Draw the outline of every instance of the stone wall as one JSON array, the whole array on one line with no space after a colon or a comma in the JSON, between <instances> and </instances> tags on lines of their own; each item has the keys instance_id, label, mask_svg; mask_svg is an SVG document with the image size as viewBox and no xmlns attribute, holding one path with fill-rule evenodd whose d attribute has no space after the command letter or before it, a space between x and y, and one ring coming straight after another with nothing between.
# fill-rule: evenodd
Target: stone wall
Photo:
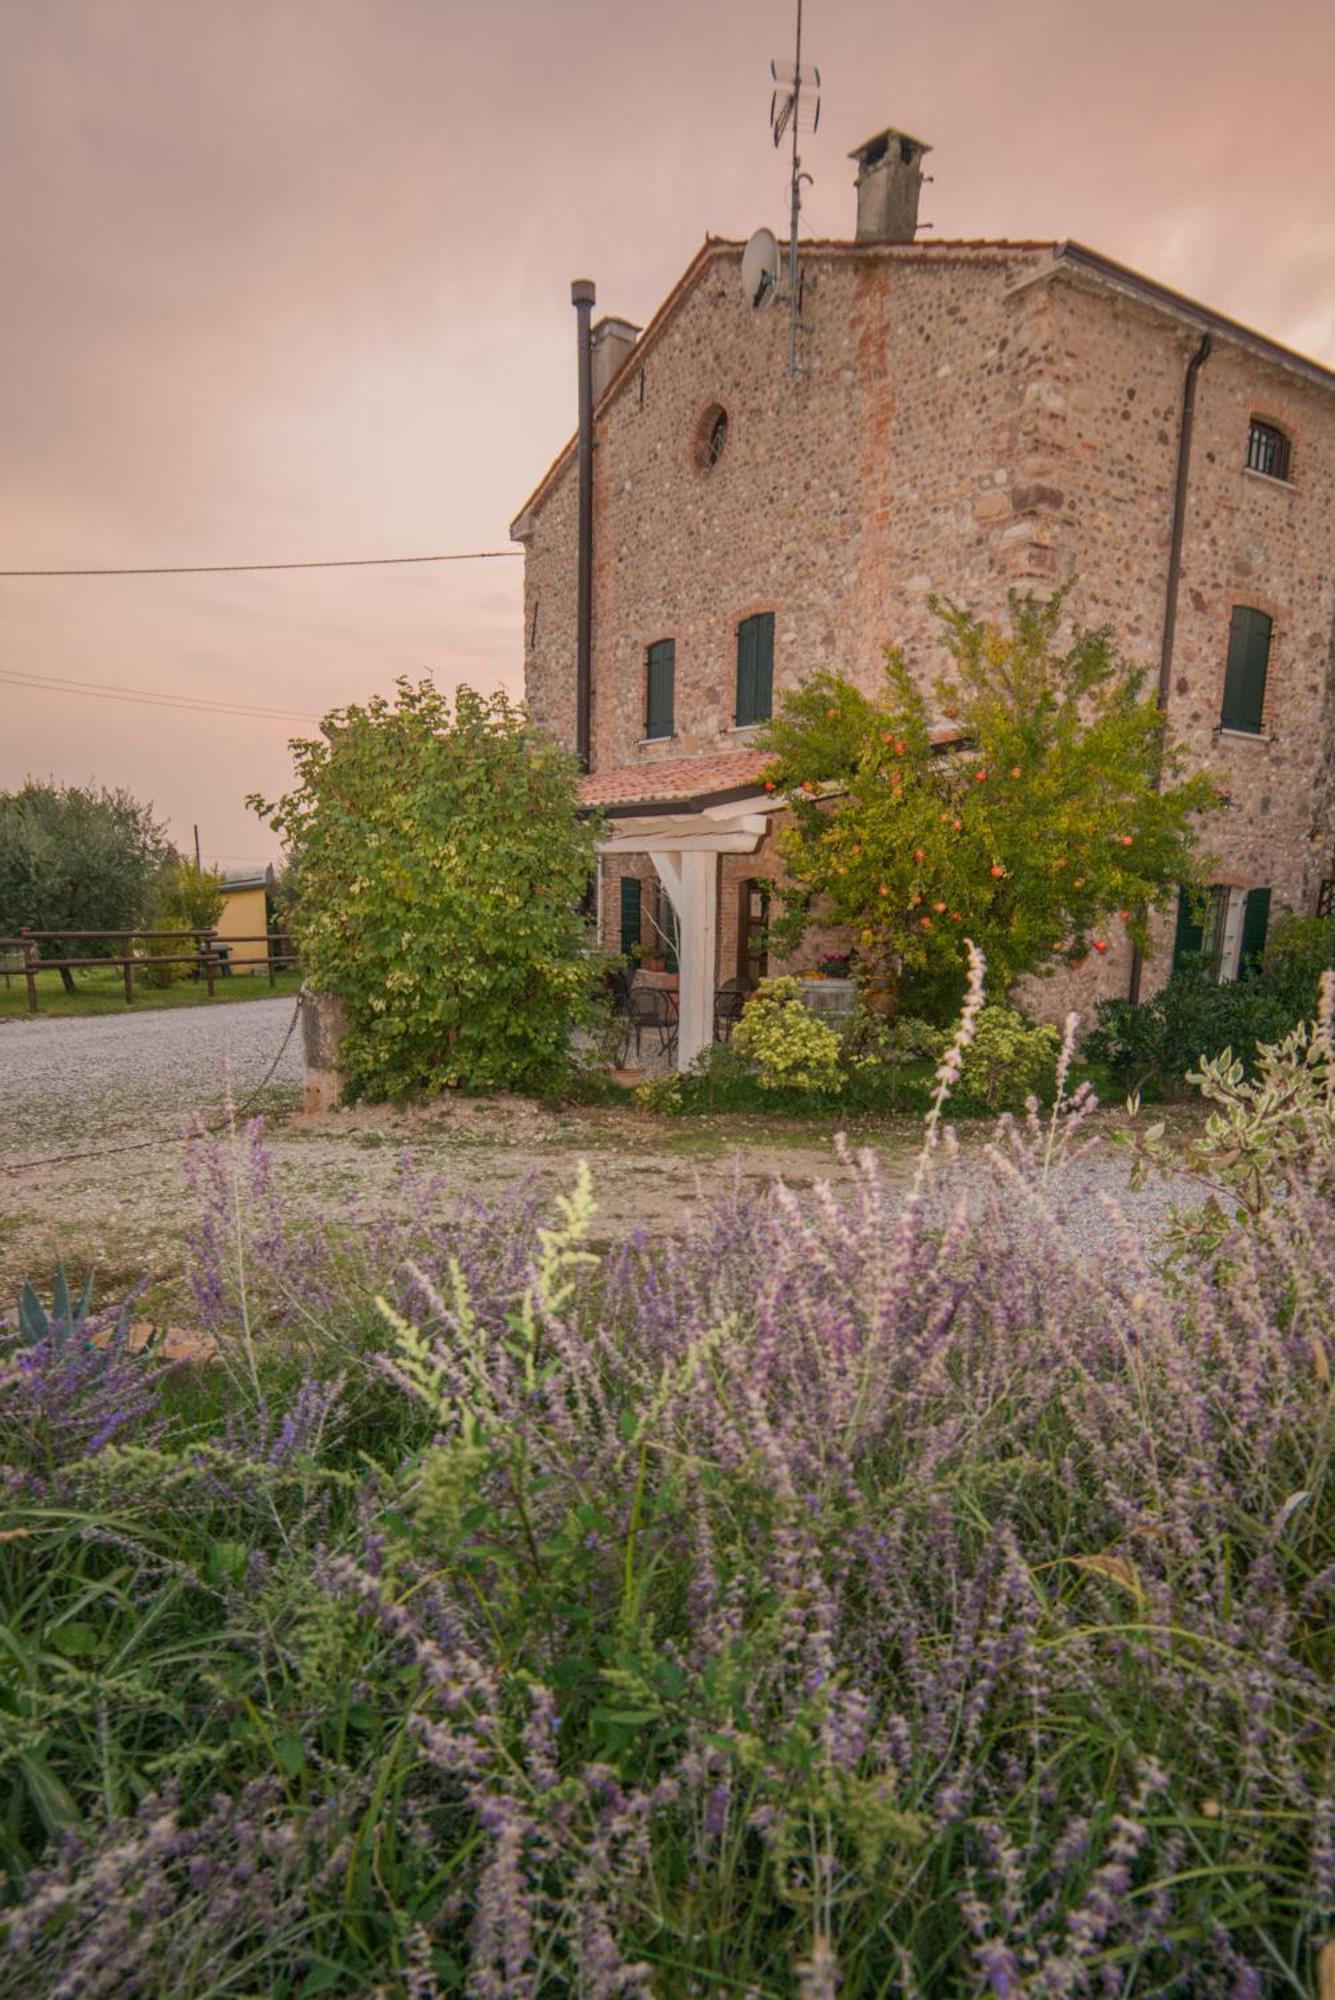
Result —
<instances>
[{"instance_id":1,"label":"stone wall","mask_svg":"<svg viewBox=\"0 0 1335 2000\"><path fill-rule=\"evenodd\" d=\"M742 302L737 249L720 245L705 261L687 301L600 405L596 429L593 744L596 770L644 758L701 754L732 747L736 624L756 610L776 612L776 693L822 663L867 680L878 673L882 646L892 640L925 650L929 669L942 657L923 600L936 589L997 610L1009 578L1028 574L1028 536L997 520L994 498L1027 428L1020 371L1005 359L1007 339L1034 308L1009 302L1007 288L1038 254L837 250L809 258L804 296L806 376L786 377L787 321L779 310L754 315ZM572 459L544 494L526 545L526 684L535 716L569 736L573 726L575 473ZM676 736L643 745L645 647L666 636L676 640ZM700 428L707 409L720 403L729 415L727 446L714 467L701 464Z\"/></svg>"},{"instance_id":2,"label":"stone wall","mask_svg":"<svg viewBox=\"0 0 1335 2000\"><path fill-rule=\"evenodd\" d=\"M1202 830L1214 882L1272 888L1271 921L1287 909L1310 914L1335 841L1330 778L1335 610L1335 397L1274 363L1217 338L1199 376L1168 711L1169 730L1190 771L1208 769L1230 801ZM1126 655L1148 665L1150 686L1157 684L1184 375L1200 337L1137 301L1066 281L1041 285L1051 304L1034 352L1043 389L1034 455L1035 529L1050 550L1053 575L1071 579L1070 616L1084 625L1110 625ZM1275 619L1262 736L1237 735L1219 730L1232 607L1239 603L1266 611ZM1125 988L1126 948L1041 984L1033 996L1048 1014ZM1245 469L1251 416L1277 424L1294 441L1290 484ZM1157 954L1146 969L1143 991L1152 992L1170 969L1174 911L1164 911L1156 924Z\"/></svg>"},{"instance_id":3,"label":"stone wall","mask_svg":"<svg viewBox=\"0 0 1335 2000\"><path fill-rule=\"evenodd\" d=\"M775 612L775 696L826 664L871 687L887 641L900 646L926 685L946 662L927 598L948 594L983 615L1001 615L1008 587L1044 590L1069 579L1071 620L1112 626L1123 650L1157 675L1184 373L1200 334L1163 311L1053 264L1045 247L921 245L812 247L805 255L803 376L786 376L787 318L779 306L756 315L742 301L737 246L714 245L600 403L596 424L592 768L719 752L749 740L733 726L736 624L759 609ZM1206 831L1217 880L1273 887L1273 910L1310 910L1335 845L1330 799L1335 747L1332 670L1335 593L1335 395L1221 336L1201 373L1168 721L1190 767L1215 771L1231 802ZM526 522L525 679L533 715L569 743L574 735L575 468L571 457L544 486ZM1232 604L1266 609L1275 620L1264 734L1256 739L1220 735L1218 724ZM1107 954L1035 987L1034 1000L1048 1016L1126 989L1130 951L1114 936ZM676 640L675 736L643 743L645 648L667 637ZM1291 485L1244 470L1251 415L1277 423L1294 440ZM715 404L728 411L727 445L714 466L703 463L701 422ZM727 857L724 883L777 867L770 839L759 857ZM736 950L727 890L721 900L720 977L731 975ZM1167 972L1167 949L1147 968L1146 991ZM1171 944L1171 912L1158 927Z\"/></svg>"}]
</instances>

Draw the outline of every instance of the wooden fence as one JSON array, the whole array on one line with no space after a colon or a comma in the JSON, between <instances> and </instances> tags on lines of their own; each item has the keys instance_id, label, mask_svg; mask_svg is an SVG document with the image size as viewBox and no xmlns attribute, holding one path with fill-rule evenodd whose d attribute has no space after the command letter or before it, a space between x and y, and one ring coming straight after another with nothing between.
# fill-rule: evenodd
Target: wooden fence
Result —
<instances>
[{"instance_id":1,"label":"wooden fence","mask_svg":"<svg viewBox=\"0 0 1335 2000\"><path fill-rule=\"evenodd\" d=\"M38 1013L37 975L41 972L120 965L126 1002L134 1002L135 973L162 966L187 965L195 977L204 977L212 998L217 978L230 976L230 954L235 946L264 944L268 983L273 987L279 970L299 963L291 938L275 933L220 939L212 929L39 931L24 928L16 938L0 938L0 959L6 980L20 974L26 981L29 1013ZM42 945L91 943L120 944L122 950L60 957L42 955ZM179 953L135 951L135 945L180 943L183 948ZM12 964L10 955L17 953L19 962Z\"/></svg>"}]
</instances>

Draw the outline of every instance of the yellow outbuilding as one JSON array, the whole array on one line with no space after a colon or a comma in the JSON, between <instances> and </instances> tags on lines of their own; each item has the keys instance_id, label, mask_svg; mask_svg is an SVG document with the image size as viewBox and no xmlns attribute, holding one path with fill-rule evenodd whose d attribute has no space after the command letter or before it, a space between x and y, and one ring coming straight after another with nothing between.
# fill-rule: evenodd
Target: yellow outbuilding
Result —
<instances>
[{"instance_id":1,"label":"yellow outbuilding","mask_svg":"<svg viewBox=\"0 0 1335 2000\"><path fill-rule=\"evenodd\" d=\"M223 908L215 927L218 943L227 949L229 970L235 974L267 973L269 948L265 941L268 937L273 873L270 868L262 873L224 877L222 886L224 899Z\"/></svg>"}]
</instances>

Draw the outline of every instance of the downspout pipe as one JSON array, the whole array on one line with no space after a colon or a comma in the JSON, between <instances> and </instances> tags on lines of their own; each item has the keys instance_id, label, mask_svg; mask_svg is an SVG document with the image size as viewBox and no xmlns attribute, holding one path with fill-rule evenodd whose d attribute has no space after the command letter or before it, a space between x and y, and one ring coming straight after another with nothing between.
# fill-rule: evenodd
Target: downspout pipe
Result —
<instances>
[{"instance_id":1,"label":"downspout pipe","mask_svg":"<svg viewBox=\"0 0 1335 2000\"><path fill-rule=\"evenodd\" d=\"M576 675L576 754L582 770L589 771L591 756L591 689L593 492L592 363L591 314L597 296L593 281L578 278L571 285L571 299L577 313L578 431L577 461L578 471Z\"/></svg>"},{"instance_id":2,"label":"downspout pipe","mask_svg":"<svg viewBox=\"0 0 1335 2000\"><path fill-rule=\"evenodd\" d=\"M1207 331L1187 365L1184 380L1175 487L1156 702L1161 715L1166 712L1169 699L1180 586L1198 377L1213 350L1213 335ZM1143 971L1143 958L1139 949L1134 947L1127 995L1132 1004L1139 1003Z\"/></svg>"}]
</instances>

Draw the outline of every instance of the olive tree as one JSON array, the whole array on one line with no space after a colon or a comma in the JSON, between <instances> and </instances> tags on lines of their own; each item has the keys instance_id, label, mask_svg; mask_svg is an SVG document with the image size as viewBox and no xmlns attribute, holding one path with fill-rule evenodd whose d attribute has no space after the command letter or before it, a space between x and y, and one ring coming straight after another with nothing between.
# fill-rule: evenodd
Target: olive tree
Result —
<instances>
[{"instance_id":1,"label":"olive tree","mask_svg":"<svg viewBox=\"0 0 1335 2000\"><path fill-rule=\"evenodd\" d=\"M0 794L0 935L12 936L25 926L36 931L127 930L146 922L159 874L173 853L164 827L155 820L151 807L136 801L127 791L29 781L15 792ZM71 955L63 941L39 943L39 955L49 958ZM61 975L66 991L74 991L73 975L62 966ZM99 947L89 943L73 955L99 956Z\"/></svg>"}]
</instances>

